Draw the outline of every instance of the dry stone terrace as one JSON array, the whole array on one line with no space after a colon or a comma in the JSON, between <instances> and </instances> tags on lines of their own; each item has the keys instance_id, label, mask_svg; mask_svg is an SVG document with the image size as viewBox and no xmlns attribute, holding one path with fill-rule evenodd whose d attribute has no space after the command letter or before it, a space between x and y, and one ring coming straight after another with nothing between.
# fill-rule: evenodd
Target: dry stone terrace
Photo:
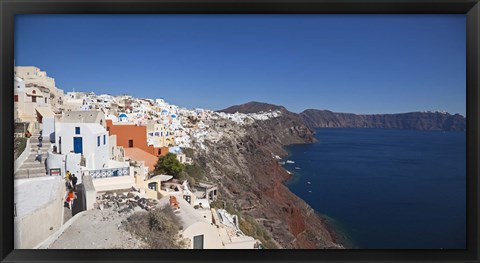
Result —
<instances>
[{"instance_id":1,"label":"dry stone terrace","mask_svg":"<svg viewBox=\"0 0 480 263\"><path fill-rule=\"evenodd\" d=\"M139 193L134 191L126 191L119 190L115 191L108 191L104 193L99 193L97 196L97 200L93 208L101 210L106 209L111 209L120 213L125 213L130 214L135 211L142 210L149 211L153 209L158 205L158 201L154 199L142 197L141 198Z\"/></svg>"}]
</instances>

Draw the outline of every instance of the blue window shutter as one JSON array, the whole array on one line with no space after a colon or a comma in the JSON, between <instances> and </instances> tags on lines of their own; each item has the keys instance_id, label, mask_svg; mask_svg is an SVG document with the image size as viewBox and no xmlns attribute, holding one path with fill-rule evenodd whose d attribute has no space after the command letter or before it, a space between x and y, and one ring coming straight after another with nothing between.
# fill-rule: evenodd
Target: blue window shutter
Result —
<instances>
[{"instance_id":1,"label":"blue window shutter","mask_svg":"<svg viewBox=\"0 0 480 263\"><path fill-rule=\"evenodd\" d=\"M105 146L106 142L106 135L103 135L103 143Z\"/></svg>"},{"instance_id":2,"label":"blue window shutter","mask_svg":"<svg viewBox=\"0 0 480 263\"><path fill-rule=\"evenodd\" d=\"M99 148L100 144L100 136L97 136L97 145Z\"/></svg>"},{"instance_id":3,"label":"blue window shutter","mask_svg":"<svg viewBox=\"0 0 480 263\"><path fill-rule=\"evenodd\" d=\"M80 134L80 127L75 127L75 134Z\"/></svg>"}]
</instances>

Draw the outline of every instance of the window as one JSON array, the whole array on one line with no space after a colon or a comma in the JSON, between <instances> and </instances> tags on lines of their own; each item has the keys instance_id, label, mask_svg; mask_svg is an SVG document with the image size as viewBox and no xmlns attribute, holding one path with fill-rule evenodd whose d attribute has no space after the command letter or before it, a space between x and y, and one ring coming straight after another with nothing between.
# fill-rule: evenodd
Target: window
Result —
<instances>
[{"instance_id":1,"label":"window","mask_svg":"<svg viewBox=\"0 0 480 263\"><path fill-rule=\"evenodd\" d=\"M34 95L32 98L32 102L36 102L36 97Z\"/></svg>"},{"instance_id":2,"label":"window","mask_svg":"<svg viewBox=\"0 0 480 263\"><path fill-rule=\"evenodd\" d=\"M194 236L193 241L193 249L203 249L204 247L204 235L197 235L199 236Z\"/></svg>"},{"instance_id":3,"label":"window","mask_svg":"<svg viewBox=\"0 0 480 263\"><path fill-rule=\"evenodd\" d=\"M14 102L18 102L18 95L14 95Z\"/></svg>"},{"instance_id":4,"label":"window","mask_svg":"<svg viewBox=\"0 0 480 263\"><path fill-rule=\"evenodd\" d=\"M47 98L45 98L45 103L47 103Z\"/></svg>"},{"instance_id":5,"label":"window","mask_svg":"<svg viewBox=\"0 0 480 263\"><path fill-rule=\"evenodd\" d=\"M103 135L103 144L106 145L106 135Z\"/></svg>"},{"instance_id":6,"label":"window","mask_svg":"<svg viewBox=\"0 0 480 263\"><path fill-rule=\"evenodd\" d=\"M99 148L100 144L100 136L97 136L97 145Z\"/></svg>"},{"instance_id":7,"label":"window","mask_svg":"<svg viewBox=\"0 0 480 263\"><path fill-rule=\"evenodd\" d=\"M80 134L80 127L75 127L75 134Z\"/></svg>"},{"instance_id":8,"label":"window","mask_svg":"<svg viewBox=\"0 0 480 263\"><path fill-rule=\"evenodd\" d=\"M32 94L36 94L36 90L32 90Z\"/></svg>"},{"instance_id":9,"label":"window","mask_svg":"<svg viewBox=\"0 0 480 263\"><path fill-rule=\"evenodd\" d=\"M129 148L133 147L133 140L129 140L128 143L129 146L127 147L131 147Z\"/></svg>"},{"instance_id":10,"label":"window","mask_svg":"<svg viewBox=\"0 0 480 263\"><path fill-rule=\"evenodd\" d=\"M183 197L190 205L191 203L191 196L187 195L184 195Z\"/></svg>"},{"instance_id":11,"label":"window","mask_svg":"<svg viewBox=\"0 0 480 263\"><path fill-rule=\"evenodd\" d=\"M157 182L153 182L148 184L148 188L152 190L157 191Z\"/></svg>"}]
</instances>

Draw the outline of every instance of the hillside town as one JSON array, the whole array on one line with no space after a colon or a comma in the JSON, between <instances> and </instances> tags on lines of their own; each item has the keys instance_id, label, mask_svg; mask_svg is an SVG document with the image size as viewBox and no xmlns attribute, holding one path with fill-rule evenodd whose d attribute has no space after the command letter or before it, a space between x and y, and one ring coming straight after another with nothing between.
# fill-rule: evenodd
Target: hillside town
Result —
<instances>
[{"instance_id":1,"label":"hillside town","mask_svg":"<svg viewBox=\"0 0 480 263\"><path fill-rule=\"evenodd\" d=\"M71 235L72 229L79 224L86 215L109 212L125 218L140 211L150 211L169 206L178 220L179 234L186 242L183 248L198 249L217 249L221 248L252 249L264 248L259 240L247 235L240 230L238 216L211 204L217 201L220 186L213 182L181 180L170 174L159 174L154 171L160 158L173 155L178 162L186 166L195 164L192 156L188 156L188 150L206 149L206 144L218 142L231 131L217 127L218 120L228 120L238 125L246 125L258 120L266 120L280 116L280 111L273 111L247 114L239 113L230 114L201 108L189 109L170 104L163 99L137 98L127 94L116 95L79 91L65 91L56 86L55 79L35 66L15 66L14 90L15 154L15 249L48 248L70 248L60 245L68 243L60 240L67 238L78 245L81 239ZM88 244L77 248L115 248ZM88 233L88 227L95 229L93 221L86 221L92 223L81 230Z\"/></svg>"}]
</instances>

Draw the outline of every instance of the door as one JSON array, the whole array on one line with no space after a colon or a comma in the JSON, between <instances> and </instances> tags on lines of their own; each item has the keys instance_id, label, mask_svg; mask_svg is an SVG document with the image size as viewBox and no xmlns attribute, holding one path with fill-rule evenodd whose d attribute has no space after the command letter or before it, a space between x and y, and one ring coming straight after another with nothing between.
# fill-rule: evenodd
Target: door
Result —
<instances>
[{"instance_id":1,"label":"door","mask_svg":"<svg viewBox=\"0 0 480 263\"><path fill-rule=\"evenodd\" d=\"M83 154L83 144L82 137L75 137L73 138L74 142L73 140L74 146L74 153L78 153Z\"/></svg>"},{"instance_id":2,"label":"door","mask_svg":"<svg viewBox=\"0 0 480 263\"><path fill-rule=\"evenodd\" d=\"M204 235L197 235L199 236L194 236L193 245L193 249L203 249L204 247Z\"/></svg>"}]
</instances>

